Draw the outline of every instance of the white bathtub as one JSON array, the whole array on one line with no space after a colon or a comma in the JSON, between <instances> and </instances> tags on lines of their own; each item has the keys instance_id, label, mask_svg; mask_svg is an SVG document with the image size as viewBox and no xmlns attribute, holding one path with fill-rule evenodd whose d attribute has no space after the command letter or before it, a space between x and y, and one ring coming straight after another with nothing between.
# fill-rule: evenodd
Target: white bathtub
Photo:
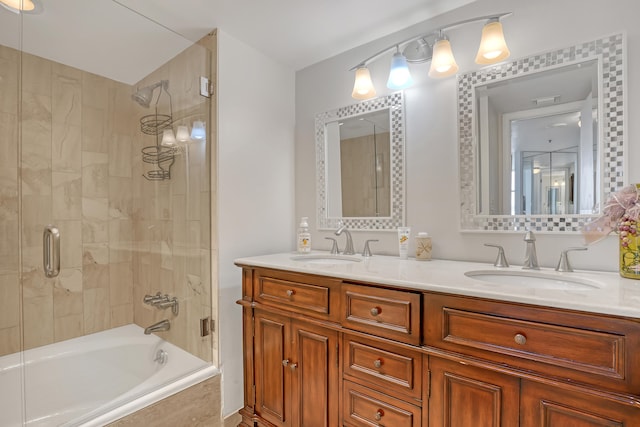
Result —
<instances>
[{"instance_id":1,"label":"white bathtub","mask_svg":"<svg viewBox=\"0 0 640 427\"><path fill-rule=\"evenodd\" d=\"M154 335L144 335L144 330L134 324L61 342L6 356L0 358L0 426L101 426L119 419L157 401L187 388L217 374L218 370L213 366ZM166 362L153 361L162 350L166 356Z\"/></svg>"}]
</instances>

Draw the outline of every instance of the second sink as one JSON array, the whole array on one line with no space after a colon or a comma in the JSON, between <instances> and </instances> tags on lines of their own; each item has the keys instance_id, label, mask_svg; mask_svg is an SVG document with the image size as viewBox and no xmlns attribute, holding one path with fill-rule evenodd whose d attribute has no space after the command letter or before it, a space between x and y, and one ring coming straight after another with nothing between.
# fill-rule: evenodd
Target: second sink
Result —
<instances>
[{"instance_id":1,"label":"second sink","mask_svg":"<svg viewBox=\"0 0 640 427\"><path fill-rule=\"evenodd\" d=\"M540 289L582 290L593 290L601 288L597 283L585 279L574 277L568 277L558 274L527 271L508 271L486 270L476 270L465 272L466 276L477 280L496 284L528 287Z\"/></svg>"}]
</instances>

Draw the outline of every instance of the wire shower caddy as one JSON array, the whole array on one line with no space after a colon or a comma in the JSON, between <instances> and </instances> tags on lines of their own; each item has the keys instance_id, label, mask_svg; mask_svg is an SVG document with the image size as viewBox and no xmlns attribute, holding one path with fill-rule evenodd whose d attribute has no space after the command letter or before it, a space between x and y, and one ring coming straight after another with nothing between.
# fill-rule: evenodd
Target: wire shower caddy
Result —
<instances>
[{"instance_id":1,"label":"wire shower caddy","mask_svg":"<svg viewBox=\"0 0 640 427\"><path fill-rule=\"evenodd\" d=\"M141 148L143 162L156 166L142 174L148 180L166 180L171 178L171 168L175 161L176 147L170 146L165 146L161 144L162 137L161 136L166 129L171 129L173 124L173 115L171 95L168 90L169 80L162 80L159 93L154 106L154 113L141 117L140 122L140 128L142 133L156 137L156 144ZM167 95L169 103L169 114L161 114L158 110L158 105L163 94L163 91Z\"/></svg>"}]
</instances>

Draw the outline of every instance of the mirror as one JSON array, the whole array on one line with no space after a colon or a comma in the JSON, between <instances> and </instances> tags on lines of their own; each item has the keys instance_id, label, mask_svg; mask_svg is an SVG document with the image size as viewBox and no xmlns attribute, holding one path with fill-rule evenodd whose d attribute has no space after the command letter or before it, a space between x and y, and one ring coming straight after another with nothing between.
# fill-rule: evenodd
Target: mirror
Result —
<instances>
[{"instance_id":1,"label":"mirror","mask_svg":"<svg viewBox=\"0 0 640 427\"><path fill-rule=\"evenodd\" d=\"M393 229L404 225L404 109L402 92L367 101L316 115L316 148L318 223L319 229L335 229L341 223L352 229L380 230Z\"/></svg>"},{"instance_id":2,"label":"mirror","mask_svg":"<svg viewBox=\"0 0 640 427\"><path fill-rule=\"evenodd\" d=\"M600 193L597 189L597 175L599 154L598 121L598 61L594 59L476 86L475 90L477 117L478 153L478 214L506 215L575 214L597 212Z\"/></svg>"},{"instance_id":3,"label":"mirror","mask_svg":"<svg viewBox=\"0 0 640 427\"><path fill-rule=\"evenodd\" d=\"M574 232L599 215L601 202L611 193L623 187L623 35L614 36L517 60L459 76L458 81L460 175L461 179L461 230L516 231L527 229L554 232Z\"/></svg>"}]
</instances>

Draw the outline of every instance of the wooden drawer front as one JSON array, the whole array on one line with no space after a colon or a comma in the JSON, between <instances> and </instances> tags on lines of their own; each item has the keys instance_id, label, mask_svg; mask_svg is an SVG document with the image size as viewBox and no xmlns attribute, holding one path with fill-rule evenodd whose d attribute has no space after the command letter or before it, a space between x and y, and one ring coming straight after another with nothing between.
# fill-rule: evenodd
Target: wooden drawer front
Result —
<instances>
[{"instance_id":1,"label":"wooden drawer front","mask_svg":"<svg viewBox=\"0 0 640 427\"><path fill-rule=\"evenodd\" d=\"M352 285L344 284L342 289L344 316L342 320L342 325L349 328L408 343L418 345L420 341L420 295L409 292L385 289L359 285Z\"/></svg>"},{"instance_id":2,"label":"wooden drawer front","mask_svg":"<svg viewBox=\"0 0 640 427\"><path fill-rule=\"evenodd\" d=\"M443 312L444 340L464 346L469 346L490 351L494 351L554 364L588 372L597 372L603 375L619 378L623 377L621 362L623 362L624 340L621 336L572 328L504 318L488 315L445 308Z\"/></svg>"},{"instance_id":3,"label":"wooden drawer front","mask_svg":"<svg viewBox=\"0 0 640 427\"><path fill-rule=\"evenodd\" d=\"M337 320L338 315L339 295L337 291L340 285L339 281L312 276L287 273L275 274L267 274L260 272L256 275L255 282L256 293L255 300L261 303L325 319Z\"/></svg>"},{"instance_id":4,"label":"wooden drawer front","mask_svg":"<svg viewBox=\"0 0 640 427\"><path fill-rule=\"evenodd\" d=\"M621 319L609 319L568 312L564 312L505 303L476 300L469 298L433 296L427 295L425 305L425 344L510 364L588 383L600 383L604 381L624 391L633 391L632 365L629 350L639 347L637 336L640 331L637 324L626 322L627 336L624 328L619 328Z\"/></svg>"},{"instance_id":5,"label":"wooden drawer front","mask_svg":"<svg viewBox=\"0 0 640 427\"><path fill-rule=\"evenodd\" d=\"M343 424L348 426L361 427L393 426L394 427L420 427L421 410L417 407L405 402L377 392L349 381L344 381L343 416Z\"/></svg>"},{"instance_id":6,"label":"wooden drawer front","mask_svg":"<svg viewBox=\"0 0 640 427\"><path fill-rule=\"evenodd\" d=\"M408 397L419 400L421 399L421 353L379 342L345 335L344 340L344 374L364 380L370 383L381 391L392 391L404 394Z\"/></svg>"}]
</instances>

